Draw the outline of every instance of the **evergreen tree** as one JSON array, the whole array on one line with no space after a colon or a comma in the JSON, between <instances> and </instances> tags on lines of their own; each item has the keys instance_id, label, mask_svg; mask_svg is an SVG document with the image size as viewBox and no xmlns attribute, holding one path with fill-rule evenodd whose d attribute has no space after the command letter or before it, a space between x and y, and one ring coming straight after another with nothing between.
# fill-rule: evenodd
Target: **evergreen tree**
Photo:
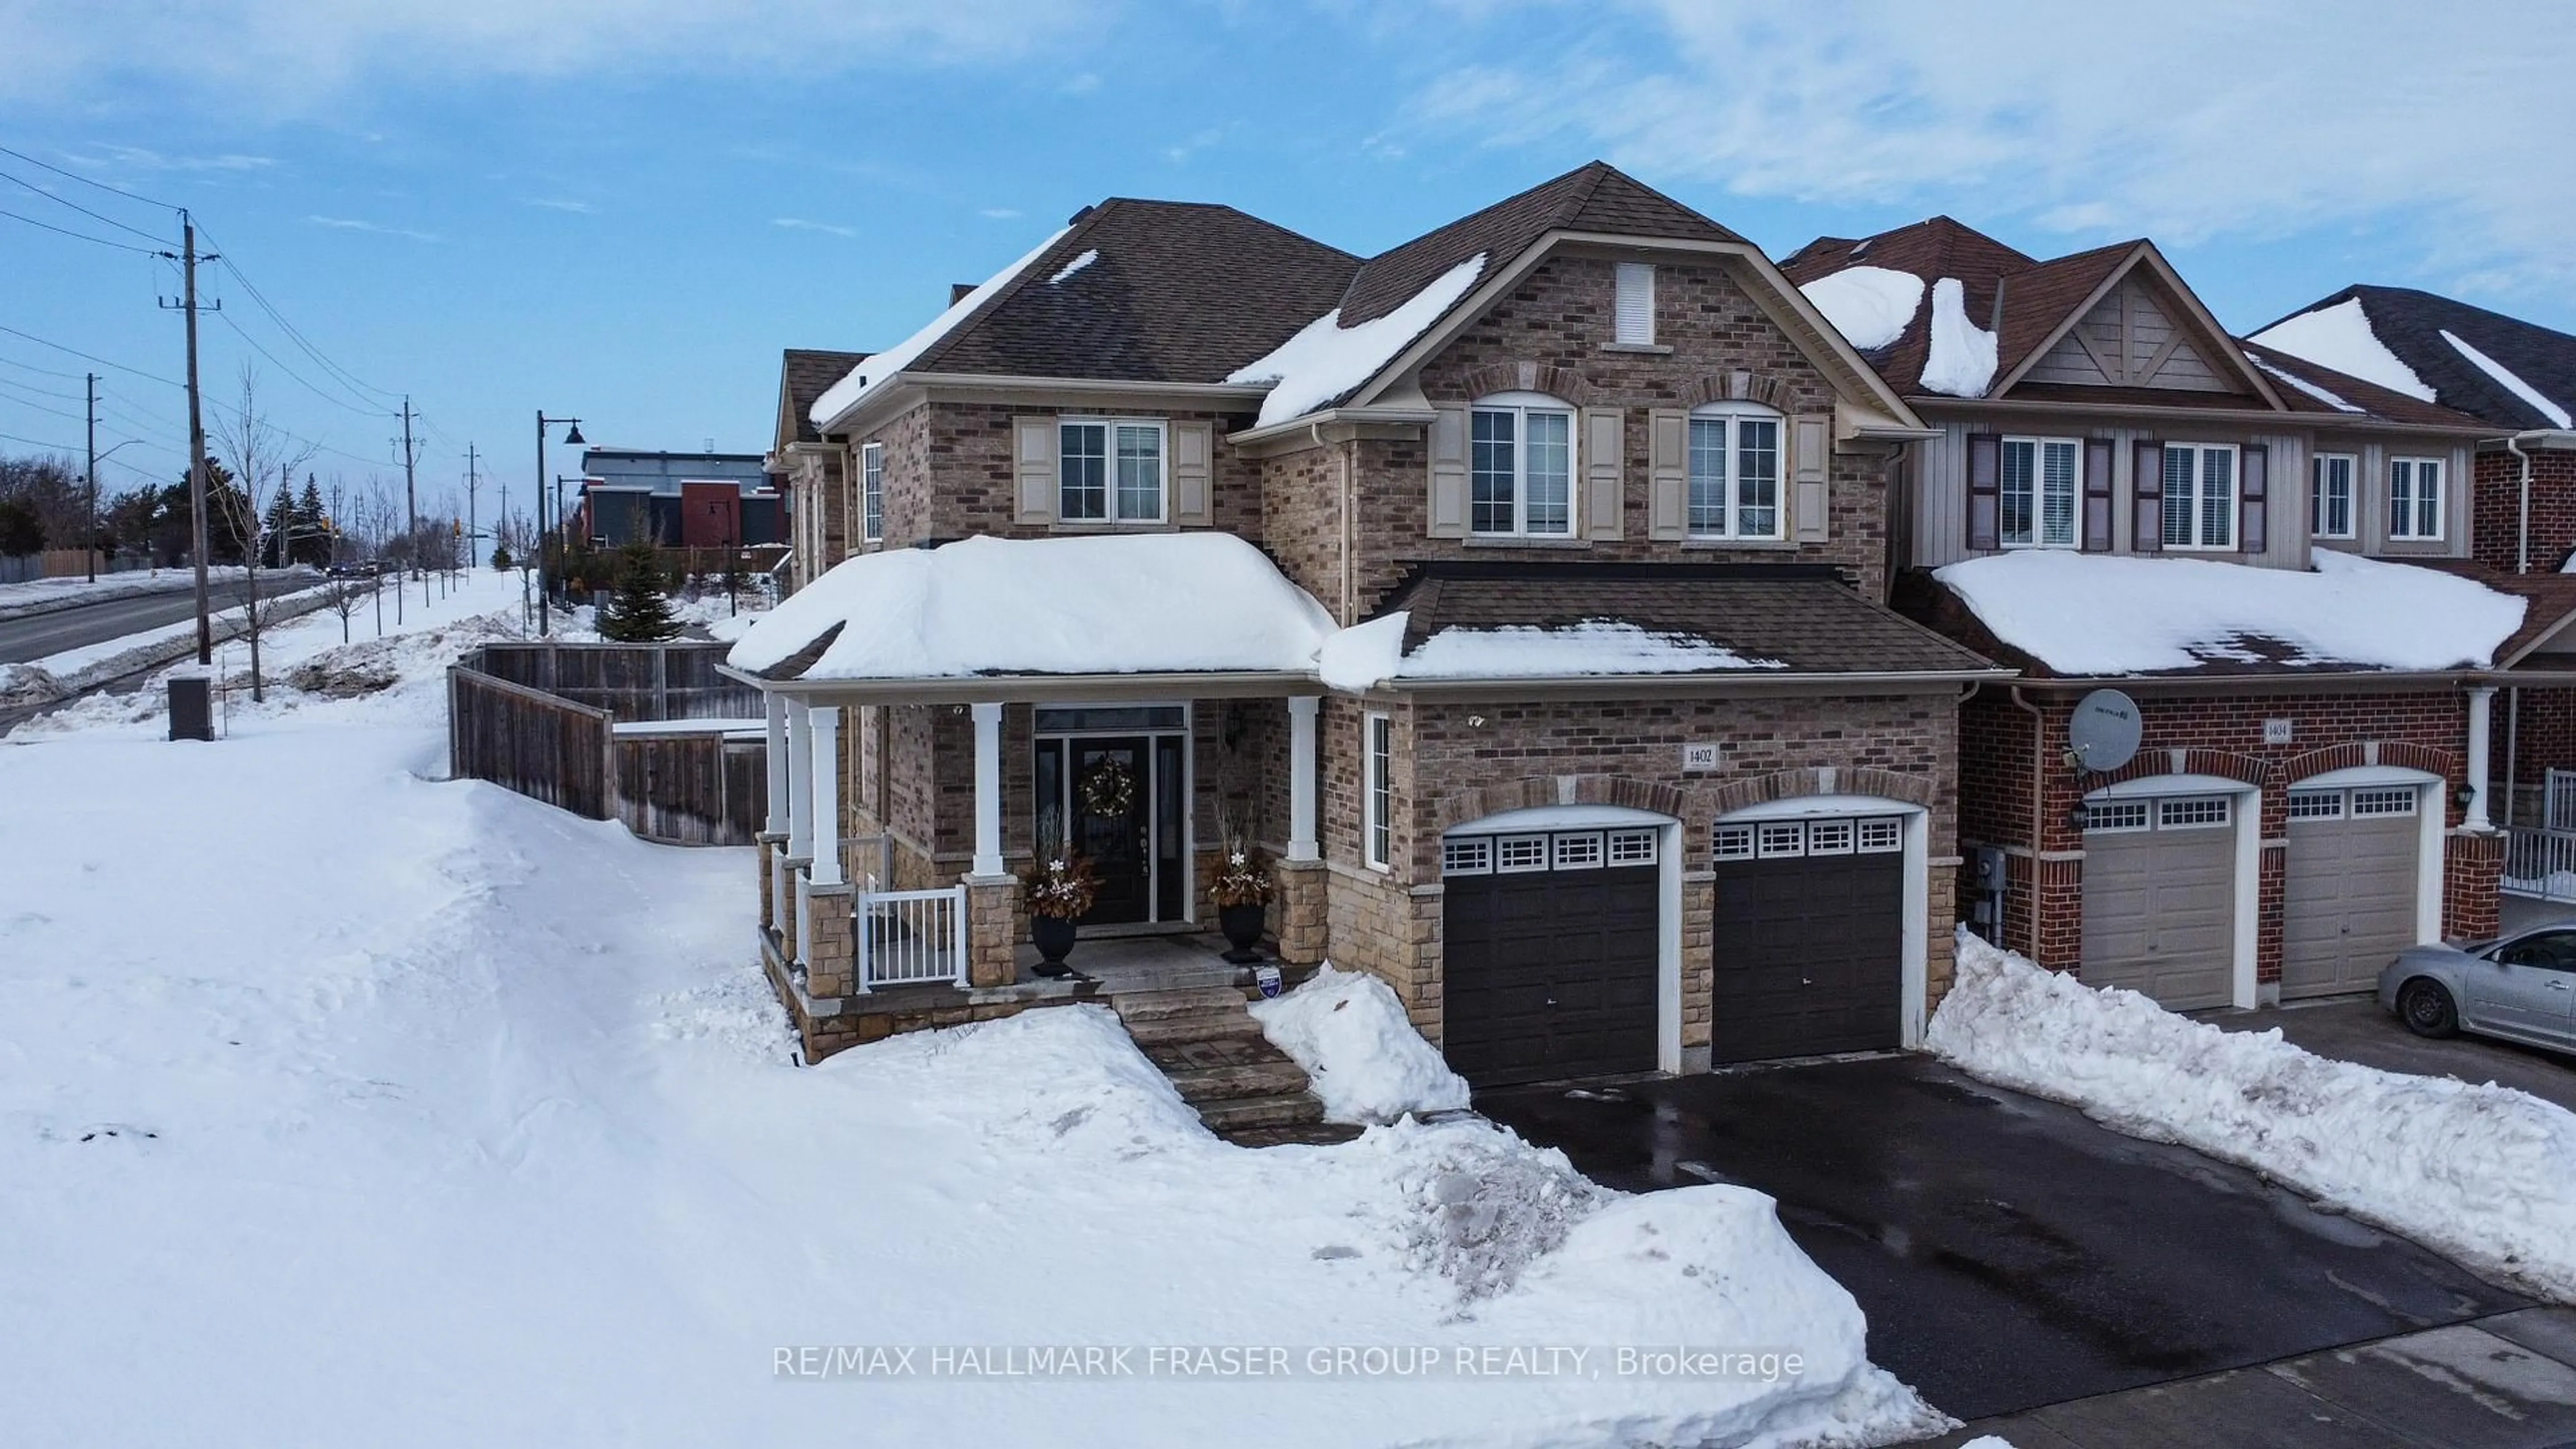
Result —
<instances>
[{"instance_id":1,"label":"evergreen tree","mask_svg":"<svg viewBox=\"0 0 2576 1449\"><path fill-rule=\"evenodd\" d=\"M308 473L307 480L293 507L294 540L292 557L295 562L326 566L331 560L330 522L315 477Z\"/></svg>"},{"instance_id":2,"label":"evergreen tree","mask_svg":"<svg viewBox=\"0 0 2576 1449\"><path fill-rule=\"evenodd\" d=\"M498 542L490 559L491 567L497 571L505 572L515 566L507 542Z\"/></svg>"},{"instance_id":3,"label":"evergreen tree","mask_svg":"<svg viewBox=\"0 0 2576 1449\"><path fill-rule=\"evenodd\" d=\"M656 546L640 539L623 546L617 556L615 593L600 612L599 629L604 638L620 642L653 642L677 638L683 628L666 595L666 580Z\"/></svg>"}]
</instances>

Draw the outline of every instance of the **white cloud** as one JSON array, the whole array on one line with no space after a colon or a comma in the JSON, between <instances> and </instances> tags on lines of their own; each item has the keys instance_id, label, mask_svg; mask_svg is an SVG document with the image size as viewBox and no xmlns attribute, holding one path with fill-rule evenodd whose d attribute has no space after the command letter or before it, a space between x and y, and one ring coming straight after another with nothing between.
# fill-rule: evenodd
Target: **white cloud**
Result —
<instances>
[{"instance_id":1,"label":"white cloud","mask_svg":"<svg viewBox=\"0 0 2576 1449\"><path fill-rule=\"evenodd\" d=\"M397 237L425 243L436 243L442 239L435 234L358 219L337 217L315 214L304 218L310 224L336 229Z\"/></svg>"},{"instance_id":2,"label":"white cloud","mask_svg":"<svg viewBox=\"0 0 2576 1449\"><path fill-rule=\"evenodd\" d=\"M437 81L457 74L526 77L612 74L667 63L736 72L776 65L857 67L873 56L919 65L1026 54L1064 34L1093 0L737 0L155 0L125 0L113 5L0 3L0 100L85 101L108 81L155 82L220 90L272 112L316 111L364 78Z\"/></svg>"},{"instance_id":3,"label":"white cloud","mask_svg":"<svg viewBox=\"0 0 2576 1449\"><path fill-rule=\"evenodd\" d=\"M773 226L784 229L820 232L843 238L855 239L860 233L855 227L825 223L799 218L774 218Z\"/></svg>"},{"instance_id":4,"label":"white cloud","mask_svg":"<svg viewBox=\"0 0 2576 1449\"><path fill-rule=\"evenodd\" d=\"M990 207L981 209L978 214L985 219L996 220L1018 220L1023 214L1020 210L1006 207Z\"/></svg>"},{"instance_id":5,"label":"white cloud","mask_svg":"<svg viewBox=\"0 0 2576 1449\"><path fill-rule=\"evenodd\" d=\"M532 207L583 215L594 214L597 208L589 202L571 199L547 198L526 198L523 204Z\"/></svg>"},{"instance_id":6,"label":"white cloud","mask_svg":"<svg viewBox=\"0 0 2576 1449\"><path fill-rule=\"evenodd\" d=\"M1627 25L1588 16L1589 40L1520 50L1550 57L1455 68L1413 101L1415 124L1508 145L1575 135L1648 178L1699 178L1747 195L1954 211L1973 223L2011 215L2092 238L2146 233L2177 244L2223 235L2267 237L2345 223L2386 228L2417 248L2428 270L2538 286L2576 280L2576 198L2554 184L2559 144L2576 130L2576 32L2555 0L2467 0L2451 6L2351 5L2341 0L2167 0L2150 19L2118 7L2052 7L1974 0L1930 10L1893 0L1865 0L1785 14L1773 6L1630 0Z\"/></svg>"}]
</instances>

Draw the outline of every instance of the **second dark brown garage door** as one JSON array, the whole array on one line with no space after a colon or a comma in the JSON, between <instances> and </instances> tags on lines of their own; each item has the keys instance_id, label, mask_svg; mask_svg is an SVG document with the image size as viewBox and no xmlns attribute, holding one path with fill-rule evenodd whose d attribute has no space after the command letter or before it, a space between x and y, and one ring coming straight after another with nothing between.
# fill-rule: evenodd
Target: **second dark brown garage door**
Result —
<instances>
[{"instance_id":1,"label":"second dark brown garage door","mask_svg":"<svg viewBox=\"0 0 2576 1449\"><path fill-rule=\"evenodd\" d=\"M1657 1067L1660 878L1656 829L1539 832L1451 838L1444 843L1444 1054L1453 1068L1476 1086L1650 1071Z\"/></svg>"},{"instance_id":2,"label":"second dark brown garage door","mask_svg":"<svg viewBox=\"0 0 2576 1449\"><path fill-rule=\"evenodd\" d=\"M1712 1056L1719 1063L1897 1048L1901 1043L1903 863L1901 821L1870 819L1718 827L1714 865Z\"/></svg>"}]
</instances>

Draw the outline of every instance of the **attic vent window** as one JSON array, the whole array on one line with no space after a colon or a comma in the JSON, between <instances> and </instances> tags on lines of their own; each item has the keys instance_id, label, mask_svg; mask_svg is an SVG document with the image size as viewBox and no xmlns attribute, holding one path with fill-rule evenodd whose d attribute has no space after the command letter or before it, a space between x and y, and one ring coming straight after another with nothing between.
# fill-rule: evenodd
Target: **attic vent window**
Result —
<instances>
[{"instance_id":1,"label":"attic vent window","mask_svg":"<svg viewBox=\"0 0 2576 1449\"><path fill-rule=\"evenodd\" d=\"M1653 265L1640 263L1617 263L1616 267L1615 342L1622 345L1651 346L1654 342L1654 311L1655 269Z\"/></svg>"}]
</instances>

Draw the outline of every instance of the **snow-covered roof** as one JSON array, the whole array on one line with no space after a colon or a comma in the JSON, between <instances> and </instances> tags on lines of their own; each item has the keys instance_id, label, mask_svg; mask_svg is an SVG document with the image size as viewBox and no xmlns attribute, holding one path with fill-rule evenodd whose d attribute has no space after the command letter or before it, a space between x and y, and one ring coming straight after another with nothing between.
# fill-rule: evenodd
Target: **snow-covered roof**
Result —
<instances>
[{"instance_id":1,"label":"snow-covered roof","mask_svg":"<svg viewBox=\"0 0 2576 1449\"><path fill-rule=\"evenodd\" d=\"M2377 336L2360 299L2355 296L2335 305L2290 317L2250 337L2252 342L2314 361L2318 364L2427 402L2435 400L2435 390Z\"/></svg>"},{"instance_id":2,"label":"snow-covered roof","mask_svg":"<svg viewBox=\"0 0 2576 1449\"><path fill-rule=\"evenodd\" d=\"M1593 619L1561 627L1510 625L1491 628L1445 627L1407 653L1402 648L1411 614L1399 611L1337 633L1323 648L1319 672L1324 682L1335 688L1362 692L1383 682L1449 679L1549 679L1594 676L1650 675L1786 668L1782 661L1747 657L1715 642L1672 631L1651 630L1623 620Z\"/></svg>"},{"instance_id":3,"label":"snow-covered roof","mask_svg":"<svg viewBox=\"0 0 2576 1449\"><path fill-rule=\"evenodd\" d=\"M1964 284L1957 279L1944 277L1933 284L1928 351L1919 382L1925 390L1960 397L1983 397L1994 378L1998 355L1996 334L1977 326L1966 316Z\"/></svg>"},{"instance_id":4,"label":"snow-covered roof","mask_svg":"<svg viewBox=\"0 0 2576 1449\"><path fill-rule=\"evenodd\" d=\"M1194 533L1024 539L974 537L933 549L893 549L849 558L785 600L751 628L726 656L734 668L805 680L946 679L992 674L1130 674L1196 672L1309 672L1333 624L1323 608L1249 543L1228 533ZM838 634L800 669L781 669L837 629Z\"/></svg>"},{"instance_id":5,"label":"snow-covered roof","mask_svg":"<svg viewBox=\"0 0 2576 1449\"><path fill-rule=\"evenodd\" d=\"M1057 230L1038 246L952 304L929 323L896 346L868 357L821 395L811 407L809 418L818 428L826 425L863 399L889 377L902 371L969 317L1061 239L1069 228Z\"/></svg>"},{"instance_id":6,"label":"snow-covered roof","mask_svg":"<svg viewBox=\"0 0 2576 1449\"><path fill-rule=\"evenodd\" d=\"M1854 347L1867 352L1888 346L1899 340L1918 309L1925 291L1925 281L1914 273L1860 264L1807 282L1799 289Z\"/></svg>"},{"instance_id":7,"label":"snow-covered roof","mask_svg":"<svg viewBox=\"0 0 2576 1449\"><path fill-rule=\"evenodd\" d=\"M2540 413L2554 427L2564 429L2572 427L2569 409L2545 395L2522 378L2448 329L2441 329L2439 335L2455 350L2495 381Z\"/></svg>"},{"instance_id":8,"label":"snow-covered roof","mask_svg":"<svg viewBox=\"0 0 2576 1449\"><path fill-rule=\"evenodd\" d=\"M1048 278L1049 285L1060 285L1099 259L1098 248L1087 248L1065 264Z\"/></svg>"},{"instance_id":9,"label":"snow-covered roof","mask_svg":"<svg viewBox=\"0 0 2576 1449\"><path fill-rule=\"evenodd\" d=\"M2092 676L2253 667L2431 670L2486 666L2522 622L2526 602L2449 573L2320 551L2313 571L2266 568L2232 562L2031 550L1967 560L1934 571L1997 639L2063 676Z\"/></svg>"},{"instance_id":10,"label":"snow-covered roof","mask_svg":"<svg viewBox=\"0 0 2576 1449\"><path fill-rule=\"evenodd\" d=\"M1450 268L1388 314L1345 328L1340 307L1314 320L1272 352L1234 372L1226 381L1243 384L1273 384L1258 415L1259 427L1291 420L1367 381L1465 295L1484 269L1486 255L1480 252Z\"/></svg>"}]
</instances>

